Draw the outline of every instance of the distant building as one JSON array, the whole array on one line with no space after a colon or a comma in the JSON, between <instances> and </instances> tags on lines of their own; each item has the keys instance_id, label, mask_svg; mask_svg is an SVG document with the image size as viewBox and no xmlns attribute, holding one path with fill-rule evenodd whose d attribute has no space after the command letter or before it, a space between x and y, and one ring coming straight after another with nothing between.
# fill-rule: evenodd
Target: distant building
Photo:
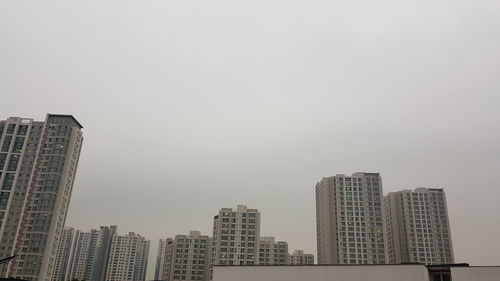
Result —
<instances>
[{"instance_id":1,"label":"distant building","mask_svg":"<svg viewBox=\"0 0 500 281\"><path fill-rule=\"evenodd\" d=\"M159 239L159 245L157 255L155 271L155 280L169 280L170 276L172 262L173 252L173 247L174 243L172 238L167 238L165 239Z\"/></svg>"},{"instance_id":2,"label":"distant building","mask_svg":"<svg viewBox=\"0 0 500 281\"><path fill-rule=\"evenodd\" d=\"M92 230L89 232L84 232L77 230L73 230L73 237L72 242L68 244L65 240L62 241L59 250L55 263L57 265L67 265L56 267L54 272L54 276L64 276L64 279L53 280L56 281L70 281L74 280L97 281L144 281L146 273L150 242L143 237L132 232L127 235L118 235L116 226L101 226L99 230ZM72 228L66 228L68 237Z\"/></svg>"},{"instance_id":3,"label":"distant building","mask_svg":"<svg viewBox=\"0 0 500 281\"><path fill-rule=\"evenodd\" d=\"M386 229L388 254L388 263L394 264L416 262L427 264L449 264L454 263L454 259L451 235L445 193L442 189L418 188L413 191L407 190L389 193L384 198L385 225Z\"/></svg>"},{"instance_id":4,"label":"distant building","mask_svg":"<svg viewBox=\"0 0 500 281\"><path fill-rule=\"evenodd\" d=\"M284 241L279 241L275 242L275 237L266 237L262 236L260 239L259 252L259 265L284 265L288 264L288 243Z\"/></svg>"},{"instance_id":5,"label":"distant building","mask_svg":"<svg viewBox=\"0 0 500 281\"><path fill-rule=\"evenodd\" d=\"M69 278L65 281L80 280L91 280L91 273L97 245L97 239L99 234L98 230L93 229L87 232L76 230L75 235L74 243L71 257L69 262L71 266L68 268L69 274Z\"/></svg>"},{"instance_id":6,"label":"distant building","mask_svg":"<svg viewBox=\"0 0 500 281\"><path fill-rule=\"evenodd\" d=\"M340 174L335 176L324 178L316 184L316 207L318 264L385 264L385 248L382 215L382 181L379 173L360 173L349 175Z\"/></svg>"},{"instance_id":7,"label":"distant building","mask_svg":"<svg viewBox=\"0 0 500 281\"><path fill-rule=\"evenodd\" d=\"M238 205L236 209L227 208L223 208L219 210L218 214L214 216L212 251L212 265L250 265L259 264L259 260L260 222L260 212L256 209L249 209L244 205Z\"/></svg>"},{"instance_id":8,"label":"distant building","mask_svg":"<svg viewBox=\"0 0 500 281\"><path fill-rule=\"evenodd\" d=\"M57 253L56 258L53 276L53 281L65 281L69 279L68 275L70 271L69 269L71 265L70 260L72 254L75 237L75 229L70 227L66 227L63 231Z\"/></svg>"},{"instance_id":9,"label":"distant building","mask_svg":"<svg viewBox=\"0 0 500 281\"><path fill-rule=\"evenodd\" d=\"M306 254L302 251L304 250L296 250L292 253L294 254L289 255L289 264L292 265L313 265L314 263L314 255L310 254Z\"/></svg>"},{"instance_id":10,"label":"distant building","mask_svg":"<svg viewBox=\"0 0 500 281\"><path fill-rule=\"evenodd\" d=\"M150 242L143 237L135 233L131 232L126 235L114 235L112 241L109 255L107 265L105 281L144 281L147 265L147 259L149 252Z\"/></svg>"},{"instance_id":11,"label":"distant building","mask_svg":"<svg viewBox=\"0 0 500 281\"><path fill-rule=\"evenodd\" d=\"M110 226L101 226L97 235L96 239L96 243L93 256L91 260L92 263L91 268L91 274L90 281L103 281L107 279L108 264L110 261L110 256L113 240L117 233L117 225L112 225Z\"/></svg>"},{"instance_id":12,"label":"distant building","mask_svg":"<svg viewBox=\"0 0 500 281\"><path fill-rule=\"evenodd\" d=\"M158 256L157 271L157 280L175 281L180 280L199 280L206 281L210 279L210 272L211 268L210 264L211 258L210 254L211 240L208 235L203 235L198 231L190 231L189 235L176 235L174 239L169 238L160 240L161 252L159 248Z\"/></svg>"},{"instance_id":13,"label":"distant building","mask_svg":"<svg viewBox=\"0 0 500 281\"><path fill-rule=\"evenodd\" d=\"M83 138L80 124L72 115L47 114L44 121L34 121L33 119L12 117L0 122L0 257L16 256L16 258L6 266L0 266L0 277L14 277L27 280L48 281L53 281L56 257L61 238L75 178Z\"/></svg>"}]
</instances>

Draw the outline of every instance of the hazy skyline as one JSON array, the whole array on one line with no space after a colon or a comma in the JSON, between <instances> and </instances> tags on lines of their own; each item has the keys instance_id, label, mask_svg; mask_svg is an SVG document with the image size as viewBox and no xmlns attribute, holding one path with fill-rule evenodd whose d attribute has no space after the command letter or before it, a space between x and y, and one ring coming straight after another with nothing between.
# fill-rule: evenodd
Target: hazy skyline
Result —
<instances>
[{"instance_id":1,"label":"hazy skyline","mask_svg":"<svg viewBox=\"0 0 500 281\"><path fill-rule=\"evenodd\" d=\"M152 278L158 239L195 230L211 235L213 217L220 208L243 204L260 210L262 215L261 234L288 241L290 250L299 249L316 255L314 186L322 177L360 171L381 172L384 193L417 187L444 188L447 196L456 262L468 262L475 265L498 265L500 248L500 191L497 179L500 169L500 2L492 0L396 1L229 1L5 1L0 6L0 119L17 116L43 120L46 113L72 114L84 127L84 143L66 225L85 230L103 225L117 224L119 233L134 231L152 240L147 280Z\"/></svg>"}]
</instances>

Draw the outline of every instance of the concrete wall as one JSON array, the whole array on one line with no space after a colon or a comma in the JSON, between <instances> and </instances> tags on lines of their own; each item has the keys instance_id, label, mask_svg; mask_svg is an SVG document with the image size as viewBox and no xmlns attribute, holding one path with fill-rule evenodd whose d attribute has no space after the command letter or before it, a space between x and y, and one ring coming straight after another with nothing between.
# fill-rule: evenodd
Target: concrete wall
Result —
<instances>
[{"instance_id":1,"label":"concrete wall","mask_svg":"<svg viewBox=\"0 0 500 281\"><path fill-rule=\"evenodd\" d=\"M451 268L452 277L453 281L496 281L500 280L500 266L495 267L459 267Z\"/></svg>"},{"instance_id":2,"label":"concrete wall","mask_svg":"<svg viewBox=\"0 0 500 281\"><path fill-rule=\"evenodd\" d=\"M426 267L422 265L386 265L366 266L346 265L334 265L332 266L216 266L214 269L214 281L306 281L399 281L403 280L408 281L429 281L428 271Z\"/></svg>"}]
</instances>

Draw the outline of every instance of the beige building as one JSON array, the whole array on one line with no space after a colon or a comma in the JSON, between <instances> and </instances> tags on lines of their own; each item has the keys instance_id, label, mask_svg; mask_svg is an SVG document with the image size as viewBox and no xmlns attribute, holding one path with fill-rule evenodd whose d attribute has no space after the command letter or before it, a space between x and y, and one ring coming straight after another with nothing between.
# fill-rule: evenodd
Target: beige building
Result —
<instances>
[{"instance_id":1,"label":"beige building","mask_svg":"<svg viewBox=\"0 0 500 281\"><path fill-rule=\"evenodd\" d=\"M296 250L292 253L294 254L289 255L289 264L292 265L313 265L314 263L314 255L310 254L306 254L302 251L304 250Z\"/></svg>"},{"instance_id":2,"label":"beige building","mask_svg":"<svg viewBox=\"0 0 500 281\"><path fill-rule=\"evenodd\" d=\"M317 253L318 264L385 264L385 249L382 214L382 181L379 173L364 173L360 172L349 175L338 175L324 178L316 184Z\"/></svg>"},{"instance_id":3,"label":"beige building","mask_svg":"<svg viewBox=\"0 0 500 281\"><path fill-rule=\"evenodd\" d=\"M68 275L70 271L70 260L74 247L75 233L75 229L70 227L65 227L62 234L56 257L53 278L54 281L65 281L69 279Z\"/></svg>"},{"instance_id":4,"label":"beige building","mask_svg":"<svg viewBox=\"0 0 500 281\"><path fill-rule=\"evenodd\" d=\"M214 218L213 231L212 254L212 265L250 265L259 264L259 260L260 222L260 212L256 209L250 209L243 205L238 205L236 209L226 208L222 208Z\"/></svg>"},{"instance_id":5,"label":"beige building","mask_svg":"<svg viewBox=\"0 0 500 281\"><path fill-rule=\"evenodd\" d=\"M145 273L147 266L147 258L149 251L149 241L135 233L131 232L126 235L114 235L112 241L106 269L105 281L145 281Z\"/></svg>"},{"instance_id":6,"label":"beige building","mask_svg":"<svg viewBox=\"0 0 500 281\"><path fill-rule=\"evenodd\" d=\"M63 281L82 280L91 281L144 281L145 279L150 242L143 237L132 232L127 235L118 235L117 230L117 226L101 226L99 230L92 229L90 232L84 232L70 228L65 228L65 236L72 236L72 240L70 244L64 240L61 242L55 264L62 266L57 266L54 275L60 277L56 281L60 280Z\"/></svg>"},{"instance_id":7,"label":"beige building","mask_svg":"<svg viewBox=\"0 0 500 281\"><path fill-rule=\"evenodd\" d=\"M413 191L409 190L405 190L397 192L391 192L384 197L384 208L386 224L387 248L388 262L394 264L416 262L427 264L449 264L454 263L454 257L445 194L443 189L418 188Z\"/></svg>"},{"instance_id":8,"label":"beige building","mask_svg":"<svg viewBox=\"0 0 500 281\"><path fill-rule=\"evenodd\" d=\"M174 243L172 238L168 238L164 239L160 239L157 254L156 264L155 271L155 280L168 280L170 277L170 272L172 263L173 251L173 247Z\"/></svg>"},{"instance_id":9,"label":"beige building","mask_svg":"<svg viewBox=\"0 0 500 281\"><path fill-rule=\"evenodd\" d=\"M201 280L205 281L210 279L210 272L211 268L210 264L211 258L210 252L211 240L208 235L203 235L198 231L190 231L189 235L176 235L174 239L169 238L160 240L160 247L158 254L159 263L157 263L157 280L175 281L180 280Z\"/></svg>"},{"instance_id":10,"label":"beige building","mask_svg":"<svg viewBox=\"0 0 500 281\"><path fill-rule=\"evenodd\" d=\"M284 241L278 241L276 242L274 237L262 236L259 243L259 265L287 265L289 261L288 247L288 243Z\"/></svg>"},{"instance_id":11,"label":"beige building","mask_svg":"<svg viewBox=\"0 0 500 281\"><path fill-rule=\"evenodd\" d=\"M47 114L45 121L36 121L32 119L13 117L0 121L0 257L16 256L16 258L6 266L0 266L0 277L15 277L28 280L47 281L52 281L58 247L62 235L73 186L83 138L80 124L72 115Z\"/></svg>"},{"instance_id":12,"label":"beige building","mask_svg":"<svg viewBox=\"0 0 500 281\"><path fill-rule=\"evenodd\" d=\"M91 280L91 276L92 266L95 254L96 248L97 238L100 231L93 229L88 232L83 232L76 229L72 253L69 263L70 265L68 269L69 273L69 277L66 281L79 280Z\"/></svg>"}]
</instances>

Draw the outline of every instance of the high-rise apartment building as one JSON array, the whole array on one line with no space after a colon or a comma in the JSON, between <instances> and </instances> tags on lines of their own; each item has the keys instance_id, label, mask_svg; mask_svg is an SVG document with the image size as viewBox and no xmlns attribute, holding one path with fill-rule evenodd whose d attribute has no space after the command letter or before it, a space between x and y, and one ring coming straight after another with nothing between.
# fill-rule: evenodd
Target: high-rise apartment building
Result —
<instances>
[{"instance_id":1,"label":"high-rise apartment building","mask_svg":"<svg viewBox=\"0 0 500 281\"><path fill-rule=\"evenodd\" d=\"M314 255L310 254L305 254L303 250L296 250L292 253L294 254L289 255L289 264L292 265L313 265L314 263Z\"/></svg>"},{"instance_id":2,"label":"high-rise apartment building","mask_svg":"<svg viewBox=\"0 0 500 281\"><path fill-rule=\"evenodd\" d=\"M220 209L218 215L214 216L212 251L212 265L248 265L259 264L258 254L259 256L260 226L260 212L256 209L249 209L244 205L238 205L236 209L226 208Z\"/></svg>"},{"instance_id":3,"label":"high-rise apartment building","mask_svg":"<svg viewBox=\"0 0 500 281\"><path fill-rule=\"evenodd\" d=\"M385 264L385 249L381 203L383 199L382 182L379 173L360 173L349 175L340 174L335 176L324 178L316 184L317 247L318 264Z\"/></svg>"},{"instance_id":4,"label":"high-rise apartment building","mask_svg":"<svg viewBox=\"0 0 500 281\"><path fill-rule=\"evenodd\" d=\"M84 232L77 230L75 234L75 240L73 246L72 254L69 261L70 265L68 269L69 273L69 278L65 281L80 280L91 280L92 265L95 255L98 235L100 231L93 229L88 232Z\"/></svg>"},{"instance_id":5,"label":"high-rise apartment building","mask_svg":"<svg viewBox=\"0 0 500 281\"><path fill-rule=\"evenodd\" d=\"M387 249L388 263L397 264L415 262L427 264L449 264L454 263L454 257L445 194L443 189L418 188L413 191L409 190L388 193L384 198L385 223L387 240Z\"/></svg>"},{"instance_id":6,"label":"high-rise apartment building","mask_svg":"<svg viewBox=\"0 0 500 281\"><path fill-rule=\"evenodd\" d=\"M211 241L210 237L206 235L201 235L200 231L190 231L189 235L176 235L174 239L160 239L160 246L165 250L159 249L158 258L161 262L157 263L157 268L158 280L174 281L183 280L201 280L206 281L210 279L210 275L211 265L210 266L211 257L210 253Z\"/></svg>"},{"instance_id":7,"label":"high-rise apartment building","mask_svg":"<svg viewBox=\"0 0 500 281\"><path fill-rule=\"evenodd\" d=\"M63 264L67 266L57 267L53 276L64 276L61 281L85 280L106 281L144 281L146 272L150 243L145 238L133 232L123 236L117 235L117 226L101 226L99 230L92 229L90 232L84 232L77 230L73 232L73 240L71 244L61 242L55 263L56 265Z\"/></svg>"},{"instance_id":8,"label":"high-rise apartment building","mask_svg":"<svg viewBox=\"0 0 500 281\"><path fill-rule=\"evenodd\" d=\"M53 281L65 281L69 279L68 275L70 271L69 269L71 265L70 260L72 254L75 236L75 229L70 227L65 227L62 234L57 252L53 276Z\"/></svg>"},{"instance_id":9,"label":"high-rise apartment building","mask_svg":"<svg viewBox=\"0 0 500 281\"><path fill-rule=\"evenodd\" d=\"M45 121L36 121L32 119L12 117L0 122L0 258L16 256L8 265L0 267L0 277L15 277L28 280L47 281L52 281L58 246L62 235L83 139L80 123L71 115L47 114Z\"/></svg>"},{"instance_id":10,"label":"high-rise apartment building","mask_svg":"<svg viewBox=\"0 0 500 281\"><path fill-rule=\"evenodd\" d=\"M110 255L113 241L114 237L118 235L117 232L117 225L112 225L110 226L101 226L97 235L95 248L94 250L94 254L92 257L91 274L90 281L102 281L106 279L109 260Z\"/></svg>"},{"instance_id":11,"label":"high-rise apartment building","mask_svg":"<svg viewBox=\"0 0 500 281\"><path fill-rule=\"evenodd\" d=\"M156 262L155 273L155 280L169 280L170 276L170 272L172 263L173 253L173 247L174 243L172 238L168 238L164 239L160 239L158 249Z\"/></svg>"},{"instance_id":12,"label":"high-rise apartment building","mask_svg":"<svg viewBox=\"0 0 500 281\"><path fill-rule=\"evenodd\" d=\"M149 241L135 233L131 232L127 235L113 235L106 270L104 281L144 281L147 265L147 259L149 252Z\"/></svg>"},{"instance_id":13,"label":"high-rise apartment building","mask_svg":"<svg viewBox=\"0 0 500 281\"><path fill-rule=\"evenodd\" d=\"M288 252L288 243L284 241L279 241L275 242L275 238L270 236L261 236L259 244L259 265L287 265L289 261Z\"/></svg>"}]
</instances>

